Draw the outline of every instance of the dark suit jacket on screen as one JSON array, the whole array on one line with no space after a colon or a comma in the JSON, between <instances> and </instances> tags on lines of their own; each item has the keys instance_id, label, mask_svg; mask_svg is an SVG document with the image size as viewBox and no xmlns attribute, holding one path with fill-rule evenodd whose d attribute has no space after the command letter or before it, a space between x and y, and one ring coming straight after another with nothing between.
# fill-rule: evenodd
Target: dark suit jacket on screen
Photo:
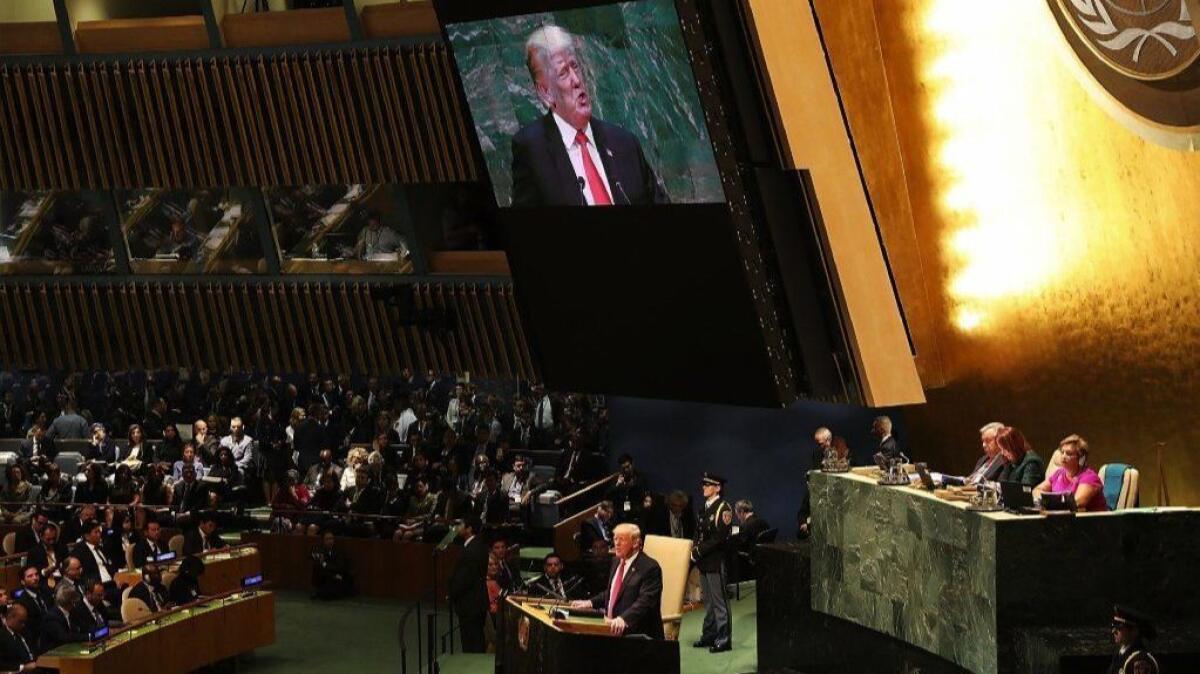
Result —
<instances>
[{"instance_id":1,"label":"dark suit jacket on screen","mask_svg":"<svg viewBox=\"0 0 1200 674\"><path fill-rule=\"evenodd\" d=\"M637 557L624 577L622 585L613 608L613 616L622 618L626 624L625 635L643 634L656 639L664 639L660 606L663 587L662 569L657 562L642 552ZM611 564L606 589L591 600L593 608L606 609L614 576L619 566L620 559L614 558Z\"/></svg>"},{"instance_id":2,"label":"dark suit jacket on screen","mask_svg":"<svg viewBox=\"0 0 1200 674\"><path fill-rule=\"evenodd\" d=\"M518 131L512 139L513 206L582 206L586 203L561 135L551 113L547 113L542 118ZM626 130L593 117L590 121L593 136L609 185L612 202L618 205L637 205L669 203L669 199L645 158L638 140Z\"/></svg>"}]
</instances>

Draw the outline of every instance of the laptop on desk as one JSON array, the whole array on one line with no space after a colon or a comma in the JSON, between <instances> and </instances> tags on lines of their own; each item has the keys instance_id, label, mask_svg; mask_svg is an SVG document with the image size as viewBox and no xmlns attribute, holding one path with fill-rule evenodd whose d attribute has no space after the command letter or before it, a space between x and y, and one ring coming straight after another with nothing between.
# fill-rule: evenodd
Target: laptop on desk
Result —
<instances>
[{"instance_id":1,"label":"laptop on desk","mask_svg":"<svg viewBox=\"0 0 1200 674\"><path fill-rule=\"evenodd\" d=\"M1033 487L1019 482L1001 481L1000 486L1002 501L1006 511L1018 514L1040 514L1040 510L1034 506L1033 497Z\"/></svg>"}]
</instances>

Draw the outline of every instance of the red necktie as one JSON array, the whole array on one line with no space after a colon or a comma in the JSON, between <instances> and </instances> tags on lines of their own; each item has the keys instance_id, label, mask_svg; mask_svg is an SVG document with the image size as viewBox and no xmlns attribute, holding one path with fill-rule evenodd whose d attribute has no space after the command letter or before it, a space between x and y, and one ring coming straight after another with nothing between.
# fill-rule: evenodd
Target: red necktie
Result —
<instances>
[{"instance_id":1,"label":"red necktie","mask_svg":"<svg viewBox=\"0 0 1200 674\"><path fill-rule=\"evenodd\" d=\"M606 616L611 619L613 616L614 607L621 590L623 583L623 578L626 560L622 559L617 570L613 584Z\"/></svg>"},{"instance_id":2,"label":"red necktie","mask_svg":"<svg viewBox=\"0 0 1200 674\"><path fill-rule=\"evenodd\" d=\"M580 146L584 168L587 186L592 197L593 205L609 205L613 204L588 150L588 139L584 131L577 131L576 142Z\"/></svg>"}]
</instances>

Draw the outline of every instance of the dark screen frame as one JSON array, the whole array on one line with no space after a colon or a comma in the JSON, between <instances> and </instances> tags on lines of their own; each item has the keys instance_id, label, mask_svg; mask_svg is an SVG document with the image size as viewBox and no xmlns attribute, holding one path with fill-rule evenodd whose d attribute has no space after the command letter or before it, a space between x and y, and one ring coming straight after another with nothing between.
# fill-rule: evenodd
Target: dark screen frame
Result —
<instances>
[{"instance_id":1,"label":"dark screen frame","mask_svg":"<svg viewBox=\"0 0 1200 674\"><path fill-rule=\"evenodd\" d=\"M612 268L600 270L586 261L568 270L573 280L597 293L591 300L605 304L604 289L581 275L585 269L619 288L626 277L644 278L646 290L673 296L688 284L693 268L663 263L675 251L722 271L733 296L722 293L726 314L744 316L743 331L754 338L743 340L729 357L765 364L754 386L740 379L746 388L732 394L691 377L673 387L645 378L628 382L610 372L617 359L597 367L590 378L575 369L567 381L552 340L581 338L550 328L547 307L563 305L564 297L553 298L533 286L548 269L526 256L554 254L594 247L613 240L606 236L588 242L578 225L583 207L559 207L556 213L534 213L542 209L500 209L499 218L522 313L537 361L549 384L606 393L752 404L784 405L813 392L796 344L796 331L783 329L792 323L786 305L773 289L779 286L769 231L755 220L763 219L753 183L754 167L746 155L744 139L738 138L737 110L730 97L728 79L713 53L721 47L712 33L712 8L703 0L673 0L726 200L725 204L705 205L719 210L727 234L719 243L716 237L706 239L706 247L680 239L674 247L662 249L655 263L640 255L641 268L628 259L618 263L615 247ZM447 25L541 12L571 10L615 4L614 0L506 0L484 3L434 0L445 42L450 45ZM658 206L657 218L628 215L629 206L611 209L609 228L626 233L628 242L645 243L647 226L661 227L690 217L678 205ZM612 348L627 355L638 351L637 342L610 333ZM665 371L679 370L670 363L683 360L693 349L660 353ZM688 339L702 323L684 323L673 330L680 341ZM547 218L552 222L570 220L572 228L538 226ZM529 241L535 231L543 240L541 245ZM770 397L761 395L764 385L772 390ZM458 87L467 110L461 79ZM718 217L716 210L708 210L705 216ZM693 369L702 369L702 362L692 362Z\"/></svg>"}]
</instances>

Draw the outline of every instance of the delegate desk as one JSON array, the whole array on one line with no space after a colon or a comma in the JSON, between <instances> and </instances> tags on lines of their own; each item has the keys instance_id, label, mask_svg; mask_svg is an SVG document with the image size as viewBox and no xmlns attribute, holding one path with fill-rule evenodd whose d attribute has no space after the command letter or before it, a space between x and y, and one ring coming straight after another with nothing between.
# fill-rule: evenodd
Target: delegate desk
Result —
<instances>
[{"instance_id":1,"label":"delegate desk","mask_svg":"<svg viewBox=\"0 0 1200 674\"><path fill-rule=\"evenodd\" d=\"M114 630L110 636L95 644L74 643L65 645L41 655L38 666L57 670L63 674L130 674L192 671L275 642L274 594L265 590L247 593L230 593L223 597L205 600L156 614L140 622Z\"/></svg>"},{"instance_id":2,"label":"delegate desk","mask_svg":"<svg viewBox=\"0 0 1200 674\"><path fill-rule=\"evenodd\" d=\"M436 570L434 566L435 546L429 543L403 542L370 538L338 537L336 547L348 558L357 593L362 596L406 600L418 600L427 596L436 576L440 596L444 597L447 591L447 583L461 553L461 545L451 545L436 553ZM320 541L317 536L244 532L241 539L245 543L253 543L261 553L261 566L266 577L275 589L311 590L313 565L311 554Z\"/></svg>"},{"instance_id":3,"label":"delegate desk","mask_svg":"<svg viewBox=\"0 0 1200 674\"><path fill-rule=\"evenodd\" d=\"M659 674L677 674L680 670L679 642L632 637L614 637L610 635L603 618L572 616L566 619L554 619L549 614L550 603L508 596L502 607L504 625L500 633L502 640L499 648L503 671L535 674L571 671L576 674L607 674L611 672Z\"/></svg>"},{"instance_id":4,"label":"delegate desk","mask_svg":"<svg viewBox=\"0 0 1200 674\"><path fill-rule=\"evenodd\" d=\"M251 543L211 551L197 555L205 563L205 570L199 580L200 592L206 595L215 595L239 589L244 578L262 573L262 562L257 547ZM137 569L120 571L116 576L117 586L135 585L141 582L141 571L139 566ZM169 563L163 568L164 576L172 577L177 574L182 560L178 559Z\"/></svg>"},{"instance_id":5,"label":"delegate desk","mask_svg":"<svg viewBox=\"0 0 1200 674\"><path fill-rule=\"evenodd\" d=\"M1034 515L972 512L963 503L945 500L917 488L878 486L875 475L857 471L843 474L809 473L813 519L811 543L811 609L905 641L976 674L1027 671L1036 651L1057 649L1072 630L1107 630L1114 602L1138 605L1156 617L1163 642L1171 632L1193 639L1200 619L1200 580L1194 570L1200 566L1200 508L1144 508L1105 513Z\"/></svg>"}]
</instances>

